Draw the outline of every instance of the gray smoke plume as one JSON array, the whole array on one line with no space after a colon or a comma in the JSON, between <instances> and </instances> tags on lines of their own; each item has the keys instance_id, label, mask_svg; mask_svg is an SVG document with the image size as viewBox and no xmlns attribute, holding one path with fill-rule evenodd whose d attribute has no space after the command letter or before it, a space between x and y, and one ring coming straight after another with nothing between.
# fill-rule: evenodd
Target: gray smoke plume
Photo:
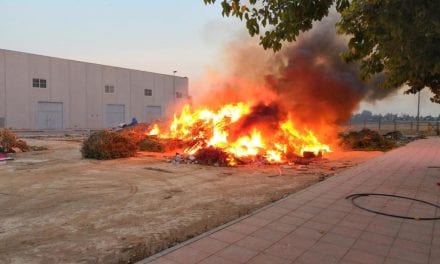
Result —
<instances>
[{"instance_id":1,"label":"gray smoke plume","mask_svg":"<svg viewBox=\"0 0 440 264\"><path fill-rule=\"evenodd\" d=\"M348 37L336 34L335 24L338 18L332 15L315 24L312 30L302 34L294 43L284 43L282 50L276 53L270 50L265 50L256 43L255 39L243 38L228 45L225 52L226 60L224 78L217 78L212 85L215 89L209 89L209 95L204 101L211 105L239 102L237 101L251 102L255 105L262 103L268 105L277 105L280 111L286 113L298 124L305 128L315 130L323 138L330 138L335 136L338 125L348 121L352 113L357 110L362 100L371 101L379 100L397 91L397 89L384 89L379 86L384 77L378 74L368 81L362 80L360 76L359 65L355 63L348 64L342 60L339 54L347 48Z\"/></svg>"}]
</instances>

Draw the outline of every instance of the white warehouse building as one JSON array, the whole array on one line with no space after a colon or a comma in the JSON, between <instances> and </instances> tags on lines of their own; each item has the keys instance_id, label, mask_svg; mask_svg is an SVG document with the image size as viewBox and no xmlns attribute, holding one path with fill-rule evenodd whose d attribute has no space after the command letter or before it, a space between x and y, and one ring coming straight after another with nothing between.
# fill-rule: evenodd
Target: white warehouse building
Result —
<instances>
[{"instance_id":1,"label":"white warehouse building","mask_svg":"<svg viewBox=\"0 0 440 264\"><path fill-rule=\"evenodd\" d=\"M134 116L140 122L150 122L155 119L166 117L172 105L188 98L188 78L143 71L76 61L7 50L0 49L0 127L6 127L16 129L44 130L49 129L96 129L113 127L121 123L129 123Z\"/></svg>"}]
</instances>

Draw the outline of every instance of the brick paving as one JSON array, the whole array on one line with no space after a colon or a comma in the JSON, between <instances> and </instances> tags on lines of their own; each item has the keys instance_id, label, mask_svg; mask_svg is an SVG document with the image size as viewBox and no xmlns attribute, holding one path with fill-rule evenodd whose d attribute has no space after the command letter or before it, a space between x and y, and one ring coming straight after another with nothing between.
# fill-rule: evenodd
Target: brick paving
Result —
<instances>
[{"instance_id":1,"label":"brick paving","mask_svg":"<svg viewBox=\"0 0 440 264\"><path fill-rule=\"evenodd\" d=\"M352 168L275 203L246 218L223 227L215 232L204 234L193 240L160 253L140 262L157 264L224 263L346 263L397 263L401 264L414 263L440 264L440 220L432 221L419 221L388 217L363 211L353 206L345 197L349 194L367 192L394 194L425 200L436 204L440 204L440 186L436 186L440 179L440 137L416 141ZM357 199L358 204L390 213L424 217L440 216L440 210L408 200L370 196Z\"/></svg>"}]
</instances>

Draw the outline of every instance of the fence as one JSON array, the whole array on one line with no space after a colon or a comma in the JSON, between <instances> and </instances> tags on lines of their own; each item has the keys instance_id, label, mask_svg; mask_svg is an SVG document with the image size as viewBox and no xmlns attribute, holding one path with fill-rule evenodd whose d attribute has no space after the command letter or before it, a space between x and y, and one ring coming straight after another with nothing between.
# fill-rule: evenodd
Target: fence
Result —
<instances>
[{"instance_id":1,"label":"fence","mask_svg":"<svg viewBox=\"0 0 440 264\"><path fill-rule=\"evenodd\" d=\"M346 130L360 130L366 128L377 131L382 134L393 131L399 131L407 135L414 135L418 134L431 135L440 135L440 121L420 121L417 129L417 121L388 121L386 122L378 120L379 121L365 121L361 123L351 123L346 126Z\"/></svg>"}]
</instances>

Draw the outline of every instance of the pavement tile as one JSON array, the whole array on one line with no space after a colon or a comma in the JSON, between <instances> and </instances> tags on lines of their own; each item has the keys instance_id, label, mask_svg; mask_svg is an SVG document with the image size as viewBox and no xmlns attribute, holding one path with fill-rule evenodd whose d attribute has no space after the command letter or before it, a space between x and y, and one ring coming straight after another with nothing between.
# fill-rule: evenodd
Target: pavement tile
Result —
<instances>
[{"instance_id":1,"label":"pavement tile","mask_svg":"<svg viewBox=\"0 0 440 264\"><path fill-rule=\"evenodd\" d=\"M251 225L255 226L260 227L264 226L272 222L271 220L263 219L251 216L241 221L241 223L247 225Z\"/></svg>"},{"instance_id":2,"label":"pavement tile","mask_svg":"<svg viewBox=\"0 0 440 264\"><path fill-rule=\"evenodd\" d=\"M277 221L276 221L267 225L266 227L270 229L286 233L289 233L295 230L298 226L299 225L296 225L288 224Z\"/></svg>"},{"instance_id":3,"label":"pavement tile","mask_svg":"<svg viewBox=\"0 0 440 264\"><path fill-rule=\"evenodd\" d=\"M340 245L333 244L322 241L318 241L311 249L311 250L323 253L329 255L330 255L338 259L339 259L344 256L344 254L348 251L349 247L344 247Z\"/></svg>"},{"instance_id":4,"label":"pavement tile","mask_svg":"<svg viewBox=\"0 0 440 264\"><path fill-rule=\"evenodd\" d=\"M318 240L316 239L310 239L294 235L295 234L289 234L278 242L276 243L285 244L289 244L287 245L298 247L296 248L308 249L314 245Z\"/></svg>"},{"instance_id":5,"label":"pavement tile","mask_svg":"<svg viewBox=\"0 0 440 264\"><path fill-rule=\"evenodd\" d=\"M393 258L400 259L411 262L416 263L428 263L429 259L429 255L413 251L414 250L409 250L408 248L394 245L393 246L390 251L388 257Z\"/></svg>"},{"instance_id":6,"label":"pavement tile","mask_svg":"<svg viewBox=\"0 0 440 264\"><path fill-rule=\"evenodd\" d=\"M335 211L347 213L352 211L353 209L353 207L341 205L334 205L330 208Z\"/></svg>"},{"instance_id":7,"label":"pavement tile","mask_svg":"<svg viewBox=\"0 0 440 264\"><path fill-rule=\"evenodd\" d=\"M395 237L398 234L399 230L399 225L395 225L377 224L370 224L366 229L366 231L383 235Z\"/></svg>"},{"instance_id":8,"label":"pavement tile","mask_svg":"<svg viewBox=\"0 0 440 264\"><path fill-rule=\"evenodd\" d=\"M292 260L294 260L304 253L305 249L294 246L296 245L280 243L276 243L264 251L264 253L278 257L287 259Z\"/></svg>"},{"instance_id":9,"label":"pavement tile","mask_svg":"<svg viewBox=\"0 0 440 264\"><path fill-rule=\"evenodd\" d=\"M229 231L236 232L246 235L250 234L261 228L258 226L250 225L242 223L243 222L238 222L224 229Z\"/></svg>"},{"instance_id":10,"label":"pavement tile","mask_svg":"<svg viewBox=\"0 0 440 264\"><path fill-rule=\"evenodd\" d=\"M357 229L362 231L366 229L368 225L368 224L363 223L359 222L344 220L342 220L336 225L346 227L348 228Z\"/></svg>"},{"instance_id":11,"label":"pavement tile","mask_svg":"<svg viewBox=\"0 0 440 264\"><path fill-rule=\"evenodd\" d=\"M334 211L332 206L331 208L330 206L331 210L326 209L328 210L323 211L314 218L319 218L321 217L325 219L326 217L327 219L328 220L333 219L340 220L346 217L347 213L344 212Z\"/></svg>"},{"instance_id":12,"label":"pavement tile","mask_svg":"<svg viewBox=\"0 0 440 264\"><path fill-rule=\"evenodd\" d=\"M322 233L326 233L327 232L334 227L333 226L332 224L321 223L323 222L308 221L301 226L317 230Z\"/></svg>"},{"instance_id":13,"label":"pavement tile","mask_svg":"<svg viewBox=\"0 0 440 264\"><path fill-rule=\"evenodd\" d=\"M322 208L327 208L325 207L317 207L307 204L295 210L294 212L308 213L313 215L317 215L319 213L324 209Z\"/></svg>"},{"instance_id":14,"label":"pavement tile","mask_svg":"<svg viewBox=\"0 0 440 264\"><path fill-rule=\"evenodd\" d=\"M306 222L308 220L303 218L292 216L286 215L288 216L284 216L278 220L276 220L282 223L294 225L300 225Z\"/></svg>"},{"instance_id":15,"label":"pavement tile","mask_svg":"<svg viewBox=\"0 0 440 264\"><path fill-rule=\"evenodd\" d=\"M394 237L387 236L379 234L366 231L361 234L360 239L366 241L373 242L382 245L391 246L394 241Z\"/></svg>"},{"instance_id":16,"label":"pavement tile","mask_svg":"<svg viewBox=\"0 0 440 264\"><path fill-rule=\"evenodd\" d=\"M162 257L160 258L159 258L149 263L152 264L177 264L179 263L171 260L169 260L163 257Z\"/></svg>"},{"instance_id":17,"label":"pavement tile","mask_svg":"<svg viewBox=\"0 0 440 264\"><path fill-rule=\"evenodd\" d=\"M236 242L235 244L239 246L247 248L253 250L258 251L262 251L266 249L274 243L274 242L259 238L251 236L248 236Z\"/></svg>"},{"instance_id":18,"label":"pavement tile","mask_svg":"<svg viewBox=\"0 0 440 264\"><path fill-rule=\"evenodd\" d=\"M262 253L259 254L253 258L248 262L246 263L255 264L287 264L291 263L291 260L280 258L275 256Z\"/></svg>"},{"instance_id":19,"label":"pavement tile","mask_svg":"<svg viewBox=\"0 0 440 264\"><path fill-rule=\"evenodd\" d=\"M334 225L338 223L341 219L336 218L328 215L320 214L311 219L311 221L327 224Z\"/></svg>"},{"instance_id":20,"label":"pavement tile","mask_svg":"<svg viewBox=\"0 0 440 264\"><path fill-rule=\"evenodd\" d=\"M244 263L246 262L258 254L258 251L251 250L237 245L232 245L228 247L224 249L223 249L215 254L216 256L238 263Z\"/></svg>"},{"instance_id":21,"label":"pavement tile","mask_svg":"<svg viewBox=\"0 0 440 264\"><path fill-rule=\"evenodd\" d=\"M358 238L362 234L362 230L355 228L345 226L341 226L337 225L330 230L329 233L333 233L345 236L352 238Z\"/></svg>"},{"instance_id":22,"label":"pavement tile","mask_svg":"<svg viewBox=\"0 0 440 264\"><path fill-rule=\"evenodd\" d=\"M381 215L375 215L373 221L370 223L373 224L383 225L396 226L400 226L404 221L403 219L399 218L392 217Z\"/></svg>"},{"instance_id":23,"label":"pavement tile","mask_svg":"<svg viewBox=\"0 0 440 264\"><path fill-rule=\"evenodd\" d=\"M402 223L400 228L400 232L404 231L407 232L414 232L423 234L427 234L429 235L433 233L433 225L434 225L433 221L415 221L411 220L411 222L406 221Z\"/></svg>"},{"instance_id":24,"label":"pavement tile","mask_svg":"<svg viewBox=\"0 0 440 264\"><path fill-rule=\"evenodd\" d=\"M279 206L275 204L275 205L265 210L267 212L271 212L276 213L282 215L284 215L289 213L293 210L291 210L281 207L279 207Z\"/></svg>"},{"instance_id":25,"label":"pavement tile","mask_svg":"<svg viewBox=\"0 0 440 264\"><path fill-rule=\"evenodd\" d=\"M164 256L166 259L174 261L178 263L182 263L189 264L196 263L209 256L209 254L196 249L194 249L190 247L183 247L181 248L176 250Z\"/></svg>"},{"instance_id":26,"label":"pavement tile","mask_svg":"<svg viewBox=\"0 0 440 264\"><path fill-rule=\"evenodd\" d=\"M302 218L307 220L312 218L317 214L307 213L309 212L295 211L297 210L294 211L287 215L289 215L290 216Z\"/></svg>"},{"instance_id":27,"label":"pavement tile","mask_svg":"<svg viewBox=\"0 0 440 264\"><path fill-rule=\"evenodd\" d=\"M432 252L430 256L429 264L438 264L440 259L440 252L438 251L434 251L436 252Z\"/></svg>"},{"instance_id":28,"label":"pavement tile","mask_svg":"<svg viewBox=\"0 0 440 264\"><path fill-rule=\"evenodd\" d=\"M324 232L321 232L315 229L312 229L304 227L300 227L297 229L289 235L300 237L311 240L317 240L321 238L324 234Z\"/></svg>"},{"instance_id":29,"label":"pavement tile","mask_svg":"<svg viewBox=\"0 0 440 264\"><path fill-rule=\"evenodd\" d=\"M415 263L407 261L400 259L394 258L390 257L392 258L386 258L384 264L413 264Z\"/></svg>"},{"instance_id":30,"label":"pavement tile","mask_svg":"<svg viewBox=\"0 0 440 264\"><path fill-rule=\"evenodd\" d=\"M344 257L343 260L353 261L356 262L364 264L379 264L383 263L385 258L384 257L368 253L358 250L354 249L350 249Z\"/></svg>"},{"instance_id":31,"label":"pavement tile","mask_svg":"<svg viewBox=\"0 0 440 264\"><path fill-rule=\"evenodd\" d=\"M289 210L293 210L303 205L301 204L303 203L299 203L295 201L284 200L277 203L277 207L283 208Z\"/></svg>"},{"instance_id":32,"label":"pavement tile","mask_svg":"<svg viewBox=\"0 0 440 264\"><path fill-rule=\"evenodd\" d=\"M190 247L209 254L212 254L228 246L230 244L225 242L214 239L209 237L205 237L188 245Z\"/></svg>"},{"instance_id":33,"label":"pavement tile","mask_svg":"<svg viewBox=\"0 0 440 264\"><path fill-rule=\"evenodd\" d=\"M203 259L199 264L231 264L240 263L238 262L234 262L230 260L227 260L218 256L214 255L212 255L207 258Z\"/></svg>"},{"instance_id":34,"label":"pavement tile","mask_svg":"<svg viewBox=\"0 0 440 264\"><path fill-rule=\"evenodd\" d=\"M322 237L320 241L322 241L333 244L343 246L341 247L346 247L348 248L352 246L356 240L356 239L346 236L338 234L332 233L327 233Z\"/></svg>"},{"instance_id":35,"label":"pavement tile","mask_svg":"<svg viewBox=\"0 0 440 264\"><path fill-rule=\"evenodd\" d=\"M432 240L432 235L431 233L427 234L426 233L422 233L417 230L412 231L408 230L407 231L401 230L398 234L398 238L427 244L430 244Z\"/></svg>"},{"instance_id":36,"label":"pavement tile","mask_svg":"<svg viewBox=\"0 0 440 264\"><path fill-rule=\"evenodd\" d=\"M355 249L359 250L363 252L369 253L374 255L387 256L389 250L391 246L391 245L378 244L378 243L362 240L358 240L353 246L352 248Z\"/></svg>"},{"instance_id":37,"label":"pavement tile","mask_svg":"<svg viewBox=\"0 0 440 264\"><path fill-rule=\"evenodd\" d=\"M299 257L294 263L299 264L323 264L323 263L327 264L338 263L338 258L331 255L325 254L325 253L313 250L309 250Z\"/></svg>"},{"instance_id":38,"label":"pavement tile","mask_svg":"<svg viewBox=\"0 0 440 264\"><path fill-rule=\"evenodd\" d=\"M286 232L282 232L278 231L265 227L262 228L251 234L251 236L263 239L270 241L275 242L279 240L287 234Z\"/></svg>"},{"instance_id":39,"label":"pavement tile","mask_svg":"<svg viewBox=\"0 0 440 264\"><path fill-rule=\"evenodd\" d=\"M341 260L337 263L340 264L360 264L360 262L351 261L349 260L344 259L342 260Z\"/></svg>"},{"instance_id":40,"label":"pavement tile","mask_svg":"<svg viewBox=\"0 0 440 264\"><path fill-rule=\"evenodd\" d=\"M233 243L241 239L247 235L227 230L221 230L219 231L214 233L209 236L209 237L228 243Z\"/></svg>"},{"instance_id":41,"label":"pavement tile","mask_svg":"<svg viewBox=\"0 0 440 264\"><path fill-rule=\"evenodd\" d=\"M429 254L431 249L430 245L413 241L397 238L394 242L393 246L396 247L404 249L409 249L407 250L418 252L418 253Z\"/></svg>"},{"instance_id":42,"label":"pavement tile","mask_svg":"<svg viewBox=\"0 0 440 264\"><path fill-rule=\"evenodd\" d=\"M342 220L347 221L362 224L362 225L367 226L373 221L374 217L375 216L370 213L368 215L364 215L356 213L357 212L352 212L348 214L347 214L345 218Z\"/></svg>"},{"instance_id":43,"label":"pavement tile","mask_svg":"<svg viewBox=\"0 0 440 264\"><path fill-rule=\"evenodd\" d=\"M281 214L273 212L269 212L265 210L251 216L254 217L266 220L270 220L270 221L278 219L284 215L282 214Z\"/></svg>"}]
</instances>

